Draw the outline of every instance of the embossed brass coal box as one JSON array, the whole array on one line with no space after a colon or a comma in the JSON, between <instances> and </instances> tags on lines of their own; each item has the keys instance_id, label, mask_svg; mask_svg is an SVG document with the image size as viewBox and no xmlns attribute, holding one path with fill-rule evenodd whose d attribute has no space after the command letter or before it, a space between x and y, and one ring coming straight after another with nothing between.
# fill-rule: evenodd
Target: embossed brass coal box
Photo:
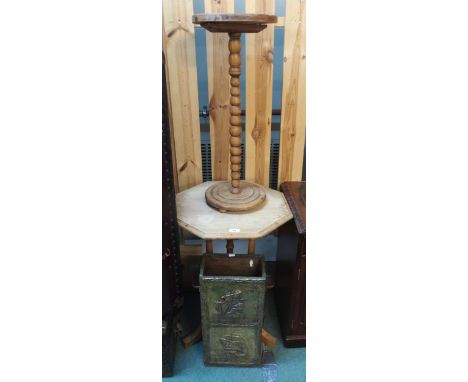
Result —
<instances>
[{"instance_id":1,"label":"embossed brass coal box","mask_svg":"<svg viewBox=\"0 0 468 382\"><path fill-rule=\"evenodd\" d=\"M260 336L263 323L264 302L266 283L266 275L264 259L260 256L238 256L229 258L225 255L203 255L199 278L200 284L202 326L205 360L206 365L252 366L261 364L262 346Z\"/></svg>"}]
</instances>

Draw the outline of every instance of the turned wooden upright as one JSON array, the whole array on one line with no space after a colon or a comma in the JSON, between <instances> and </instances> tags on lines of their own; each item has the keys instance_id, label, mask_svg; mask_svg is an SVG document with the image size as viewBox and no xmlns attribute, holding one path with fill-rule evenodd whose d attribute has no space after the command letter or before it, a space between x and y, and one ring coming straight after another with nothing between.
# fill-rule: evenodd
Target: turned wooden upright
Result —
<instances>
[{"instance_id":1,"label":"turned wooden upright","mask_svg":"<svg viewBox=\"0 0 468 382\"><path fill-rule=\"evenodd\" d=\"M199 24L210 32L229 34L229 56L230 92L231 96L230 101L230 157L231 181L219 182L210 187L205 193L205 197L208 204L222 212L233 212L246 211L260 206L265 200L266 196L265 189L257 184L240 180L241 168L241 147L242 139L240 85L241 66L241 33L257 33L266 28L267 24L277 22L277 16L257 14L200 14L193 16L192 23Z\"/></svg>"},{"instance_id":2,"label":"turned wooden upright","mask_svg":"<svg viewBox=\"0 0 468 382\"><path fill-rule=\"evenodd\" d=\"M231 174L231 192L235 194L240 193L241 155L241 145L242 141L241 136L242 132L241 119L241 101L240 96L241 54L241 39L240 41L241 33L229 33L229 49L230 53L229 58L229 65L230 63L229 73L231 77L230 82L231 87L230 90L231 97L230 102L231 107L230 110L231 117L230 118L230 152Z\"/></svg>"}]
</instances>

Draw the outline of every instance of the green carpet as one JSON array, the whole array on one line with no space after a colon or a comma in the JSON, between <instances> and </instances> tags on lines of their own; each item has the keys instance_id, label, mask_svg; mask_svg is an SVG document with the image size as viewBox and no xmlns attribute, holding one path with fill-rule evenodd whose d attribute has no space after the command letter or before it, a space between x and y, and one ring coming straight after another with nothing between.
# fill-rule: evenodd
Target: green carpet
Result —
<instances>
[{"instance_id":1,"label":"green carpet","mask_svg":"<svg viewBox=\"0 0 468 382\"><path fill-rule=\"evenodd\" d=\"M174 376L170 378L163 378L163 381L174 382L190 381L217 382L228 382L233 381L238 382L263 381L262 367L240 368L242 367L205 367L203 360L203 343L200 342L185 350L178 341L176 353L174 372ZM279 339L275 348L270 349L274 355L274 359L277 365L277 374L276 381L297 382L305 381L306 348L285 348L282 343L272 289L266 293L265 308L265 315L264 328ZM182 322L184 328L194 324L190 318L198 317L198 323L200 319L198 294L188 295L185 300Z\"/></svg>"}]
</instances>

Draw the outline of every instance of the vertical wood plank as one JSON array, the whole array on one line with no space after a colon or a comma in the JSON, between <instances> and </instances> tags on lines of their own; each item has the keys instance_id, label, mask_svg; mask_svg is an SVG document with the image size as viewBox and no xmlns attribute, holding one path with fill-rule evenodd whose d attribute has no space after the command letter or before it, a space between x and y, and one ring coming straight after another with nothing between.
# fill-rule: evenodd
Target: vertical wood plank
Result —
<instances>
[{"instance_id":1,"label":"vertical wood plank","mask_svg":"<svg viewBox=\"0 0 468 382\"><path fill-rule=\"evenodd\" d=\"M267 28L261 32L253 34L246 34L246 117L245 140L246 145L245 160L245 179L267 187L269 186L270 151L271 137L272 96L273 80L274 24L269 24ZM275 0L270 0L246 1L246 13L275 14Z\"/></svg>"},{"instance_id":2,"label":"vertical wood plank","mask_svg":"<svg viewBox=\"0 0 468 382\"><path fill-rule=\"evenodd\" d=\"M285 19L285 26L283 76L282 105L278 186L286 181L301 181L305 138L305 119L306 115L305 98L306 53L305 48L306 42L305 25L306 19L305 0L288 0L286 4Z\"/></svg>"},{"instance_id":3,"label":"vertical wood plank","mask_svg":"<svg viewBox=\"0 0 468 382\"><path fill-rule=\"evenodd\" d=\"M170 101L170 107L172 114L173 138L177 168L178 190L182 191L202 182L202 170L199 115L198 92L195 49L194 28L192 23L193 5L192 0L163 0L163 47L165 51Z\"/></svg>"},{"instance_id":4,"label":"vertical wood plank","mask_svg":"<svg viewBox=\"0 0 468 382\"><path fill-rule=\"evenodd\" d=\"M179 191L177 169L177 165L175 153L174 132L172 118L171 102L169 83L167 63L165 56L167 50L165 44L166 40L163 36L163 64L165 72L164 76L166 88L168 117L170 138L171 146L172 168L175 192L178 193ZM164 26L161 34L164 36ZM164 19L163 22L164 25Z\"/></svg>"},{"instance_id":5,"label":"vertical wood plank","mask_svg":"<svg viewBox=\"0 0 468 382\"><path fill-rule=\"evenodd\" d=\"M229 152L230 100L230 94L229 85L230 81L229 70L229 54L228 45L229 37L227 33L216 33L206 32L207 63L208 77L209 108L210 112L210 140L211 144L212 176L212 180L230 180ZM234 13L234 0L205 0L205 13Z\"/></svg>"}]
</instances>

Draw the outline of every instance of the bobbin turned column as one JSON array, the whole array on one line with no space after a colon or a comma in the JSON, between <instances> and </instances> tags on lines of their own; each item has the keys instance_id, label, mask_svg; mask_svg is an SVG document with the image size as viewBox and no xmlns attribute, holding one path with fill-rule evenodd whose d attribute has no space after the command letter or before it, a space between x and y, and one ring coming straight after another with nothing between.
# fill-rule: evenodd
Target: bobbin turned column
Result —
<instances>
[{"instance_id":1,"label":"bobbin turned column","mask_svg":"<svg viewBox=\"0 0 468 382\"><path fill-rule=\"evenodd\" d=\"M242 134L240 98L241 54L241 33L257 33L266 28L267 23L277 23L277 17L272 15L254 14L202 14L193 16L192 21L213 33L229 33L229 41L228 45L229 53L230 95L230 124L229 128L230 140L230 159L231 181L217 182L206 190L205 197L207 204L223 212L234 212L247 211L258 207L263 204L266 198L265 188L257 184L240 180L241 174Z\"/></svg>"},{"instance_id":2,"label":"bobbin turned column","mask_svg":"<svg viewBox=\"0 0 468 382\"><path fill-rule=\"evenodd\" d=\"M240 90L241 60L241 46L240 33L229 33L229 49L230 53L229 58L229 62L230 66L229 73L231 77L230 82L231 87L230 92L231 96L230 101L231 106L230 111L231 116L230 119L230 155L231 177L231 192L236 195L240 192L241 158L242 129L241 124Z\"/></svg>"}]
</instances>

